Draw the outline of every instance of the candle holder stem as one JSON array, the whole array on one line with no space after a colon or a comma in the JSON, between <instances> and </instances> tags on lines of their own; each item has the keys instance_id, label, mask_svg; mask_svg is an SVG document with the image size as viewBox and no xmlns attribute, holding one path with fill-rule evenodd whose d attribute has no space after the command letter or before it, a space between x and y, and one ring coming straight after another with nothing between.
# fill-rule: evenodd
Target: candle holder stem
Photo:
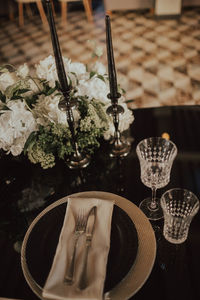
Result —
<instances>
[{"instance_id":1,"label":"candle holder stem","mask_svg":"<svg viewBox=\"0 0 200 300\"><path fill-rule=\"evenodd\" d=\"M112 157L124 157L128 155L130 151L131 147L130 143L126 141L124 141L121 135L119 128L119 115L123 113L124 111L123 107L117 104L118 105L114 104L109 107L108 106L107 113L109 114L111 113L113 118L113 122L115 129L113 138L111 141L111 147L109 155Z\"/></svg>"},{"instance_id":2,"label":"candle holder stem","mask_svg":"<svg viewBox=\"0 0 200 300\"><path fill-rule=\"evenodd\" d=\"M90 162L90 157L85 155L81 154L78 147L78 143L77 143L75 134L74 121L73 111L75 108L74 104L73 103L73 108L73 110L71 106L67 94L65 95L65 99L60 102L59 105L60 110L65 111L66 111L66 115L71 135L71 141L74 152L70 158L66 162L68 166L70 169L83 168L87 167Z\"/></svg>"},{"instance_id":3,"label":"candle holder stem","mask_svg":"<svg viewBox=\"0 0 200 300\"><path fill-rule=\"evenodd\" d=\"M64 99L60 102L58 106L60 110L66 112L67 120L71 134L71 141L74 152L71 158L67 162L68 166L72 169L77 168L84 168L89 164L90 160L88 156L82 155L79 151L75 133L75 125L73 113L72 109L76 107L76 101L70 99L71 86L68 83L66 75L59 42L58 38L54 19L51 5L50 0L46 0L45 2L47 10L48 15L48 19L50 30L53 49L55 58L57 73L61 89Z\"/></svg>"}]
</instances>

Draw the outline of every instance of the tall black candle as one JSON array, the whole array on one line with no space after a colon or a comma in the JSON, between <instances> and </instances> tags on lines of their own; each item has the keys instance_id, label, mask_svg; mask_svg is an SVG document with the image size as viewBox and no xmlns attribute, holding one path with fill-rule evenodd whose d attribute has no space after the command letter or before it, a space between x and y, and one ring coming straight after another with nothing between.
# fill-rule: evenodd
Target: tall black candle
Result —
<instances>
[{"instance_id":1,"label":"tall black candle","mask_svg":"<svg viewBox=\"0 0 200 300\"><path fill-rule=\"evenodd\" d=\"M108 69L109 80L110 88L110 93L109 97L112 101L113 103L117 103L117 100L119 97L118 89L117 84L117 78L116 74L114 58L112 41L111 28L110 22L110 18L107 14L105 19L106 27L106 39L107 51Z\"/></svg>"},{"instance_id":2,"label":"tall black candle","mask_svg":"<svg viewBox=\"0 0 200 300\"><path fill-rule=\"evenodd\" d=\"M62 110L66 111L67 119L69 127L72 137L73 148L75 149L76 147L76 142L74 126L74 119L72 111L70 104L69 91L70 93L70 87L68 83L64 67L64 65L61 52L58 38L57 34L51 5L50 0L46 0L46 4L48 15L48 20L50 29L53 48L56 64L57 73L61 88L62 93L64 97L64 101L66 105L62 106Z\"/></svg>"},{"instance_id":3,"label":"tall black candle","mask_svg":"<svg viewBox=\"0 0 200 300\"><path fill-rule=\"evenodd\" d=\"M54 54L56 65L58 77L62 92L65 95L69 94L70 88L68 84L68 83L65 70L61 52L58 38L55 25L51 4L50 0L46 0L46 4L48 16L48 20L50 29L52 42Z\"/></svg>"}]
</instances>

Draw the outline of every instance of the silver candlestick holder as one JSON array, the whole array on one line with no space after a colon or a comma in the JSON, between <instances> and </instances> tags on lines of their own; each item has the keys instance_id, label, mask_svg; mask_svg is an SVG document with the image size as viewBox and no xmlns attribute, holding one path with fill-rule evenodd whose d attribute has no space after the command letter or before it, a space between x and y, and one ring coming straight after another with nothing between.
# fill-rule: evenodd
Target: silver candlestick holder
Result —
<instances>
[{"instance_id":1,"label":"silver candlestick holder","mask_svg":"<svg viewBox=\"0 0 200 300\"><path fill-rule=\"evenodd\" d=\"M123 114L124 112L124 108L120 105L116 103L114 103L108 107L106 113L111 116L112 116L113 120L114 127L115 129L113 138L111 140L110 145L111 143L110 151L109 153L110 157L124 157L128 155L130 151L131 147L131 144L123 138L119 129L119 116ZM108 96L110 99L110 94ZM118 95L122 96L119 94L118 94Z\"/></svg>"},{"instance_id":2,"label":"silver candlestick holder","mask_svg":"<svg viewBox=\"0 0 200 300\"><path fill-rule=\"evenodd\" d=\"M77 106L77 102L75 98L74 100L69 102L67 101L67 97L65 97L65 99L59 102L58 106L60 110L66 112L67 119L71 133L72 137L72 143L74 152L70 158L66 161L67 164L70 169L84 168L88 166L90 162L90 158L88 155L84 155L81 153L80 153L78 145L76 139L74 129L74 123L73 110L75 110Z\"/></svg>"},{"instance_id":3,"label":"silver candlestick holder","mask_svg":"<svg viewBox=\"0 0 200 300\"><path fill-rule=\"evenodd\" d=\"M111 147L109 155L112 157L124 157L128 155L130 151L131 147L130 143L126 141L122 137L119 128L119 116L124 113L124 108L120 105L118 104L118 100L121 96L122 95L118 92L117 77L115 67L114 55L113 50L112 39L110 19L109 15L106 15L105 19L106 27L106 43L107 47L108 69L109 81L110 89L110 93L106 96L111 100L111 104L107 109L107 114L111 116L112 116L113 120L114 128L115 128L114 135L111 141Z\"/></svg>"},{"instance_id":4,"label":"silver candlestick holder","mask_svg":"<svg viewBox=\"0 0 200 300\"><path fill-rule=\"evenodd\" d=\"M89 156L84 155L80 153L75 133L75 124L74 120L73 111L77 106L77 101L71 97L70 98L71 87L68 82L66 75L59 42L58 38L54 19L51 5L50 0L46 0L45 2L48 15L48 19L50 30L52 43L55 59L58 78L60 84L60 88L63 95L63 99L58 106L60 110L66 112L67 120L69 127L71 135L71 141L73 149L73 155L67 161L68 167L72 169L81 168L87 167L90 162Z\"/></svg>"}]
</instances>

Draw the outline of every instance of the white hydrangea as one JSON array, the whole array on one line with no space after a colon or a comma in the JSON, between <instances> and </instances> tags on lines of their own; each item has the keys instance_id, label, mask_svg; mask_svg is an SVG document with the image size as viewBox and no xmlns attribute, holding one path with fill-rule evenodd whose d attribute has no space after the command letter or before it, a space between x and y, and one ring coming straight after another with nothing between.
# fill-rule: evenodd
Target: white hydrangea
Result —
<instances>
[{"instance_id":1,"label":"white hydrangea","mask_svg":"<svg viewBox=\"0 0 200 300\"><path fill-rule=\"evenodd\" d=\"M51 55L48 56L48 57L40 61L40 63L35 66L36 68L36 75L41 79L45 79L50 82L49 83L50 86L53 87L55 86L55 81L58 81L58 77L57 72L55 60L53 56ZM70 60L66 58L63 58L64 66L66 73L66 75L69 71Z\"/></svg>"},{"instance_id":2,"label":"white hydrangea","mask_svg":"<svg viewBox=\"0 0 200 300\"><path fill-rule=\"evenodd\" d=\"M106 69L106 68L101 62L97 61L95 63L91 64L88 65L88 70L91 71L95 72L100 75L105 75L107 70Z\"/></svg>"},{"instance_id":3,"label":"white hydrangea","mask_svg":"<svg viewBox=\"0 0 200 300\"><path fill-rule=\"evenodd\" d=\"M8 101L7 106L10 110L4 112L0 117L0 148L6 151L10 152L15 156L19 155L23 150L26 141L31 132L37 130L37 126L34 118L32 114L26 107L25 103L21 101Z\"/></svg>"},{"instance_id":4,"label":"white hydrangea","mask_svg":"<svg viewBox=\"0 0 200 300\"><path fill-rule=\"evenodd\" d=\"M0 75L0 89L3 95L2 102L0 100L0 109L2 114L0 116L0 148L15 156L21 153L28 138L31 132L38 130L39 125L46 126L51 123L68 125L66 112L61 111L58 106L61 97L58 90L54 91L51 95L47 95L49 91L48 86L55 88L55 83L58 79L54 56L50 55L42 60L36 65L35 74L32 78L29 74L29 68L25 63L14 72L6 71ZM87 97L89 114L85 119L81 120L81 127L83 131L90 126L95 123L97 128L104 127L105 120L98 115L95 109L90 102L93 99L104 104L102 107L107 118L106 110L111 104L111 100L107 97L110 92L108 77L106 73L106 69L104 65L98 61L92 63L87 66L78 62L71 62L71 60L63 57L64 66L66 74L76 91L75 96ZM124 114L120 115L119 120L119 130L122 132L128 129L134 118L132 111L128 109L123 96L119 100L119 104L123 106L124 110ZM114 135L114 127L112 117L109 117L109 127L103 138L108 139ZM80 114L77 109L73 109L73 114L76 127L80 120ZM13 95L20 98L16 100L10 100ZM96 49L96 56L100 56L100 50ZM47 80L47 85L44 86L43 80ZM29 89L24 94L22 91L23 89ZM3 110L6 105L10 110ZM20 100L23 96L24 101Z\"/></svg>"},{"instance_id":5,"label":"white hydrangea","mask_svg":"<svg viewBox=\"0 0 200 300\"><path fill-rule=\"evenodd\" d=\"M80 79L85 78L86 73L87 75L86 66L84 64L76 62L77 63L70 63L69 66L69 73L67 75L70 79L72 83L72 86L76 87ZM88 73L87 78L89 78L89 74Z\"/></svg>"},{"instance_id":6,"label":"white hydrangea","mask_svg":"<svg viewBox=\"0 0 200 300\"><path fill-rule=\"evenodd\" d=\"M55 94L49 95L51 96L40 95L35 105L34 106L33 112L35 116L37 123L43 126L45 126L49 124L49 122L63 124L67 124L67 121L66 112L61 111L58 107L58 104L60 100L60 96L55 96ZM74 117L76 123L80 117L79 112L75 110L74 113Z\"/></svg>"},{"instance_id":7,"label":"white hydrangea","mask_svg":"<svg viewBox=\"0 0 200 300\"><path fill-rule=\"evenodd\" d=\"M74 63L70 63L69 66L69 72L73 72L74 73L78 76L82 74L86 73L86 67L83 63L75 62Z\"/></svg>"},{"instance_id":8,"label":"white hydrangea","mask_svg":"<svg viewBox=\"0 0 200 300\"><path fill-rule=\"evenodd\" d=\"M18 81L18 78L15 72L5 72L0 75L0 89L3 93L6 89L6 88L14 84Z\"/></svg>"},{"instance_id":9,"label":"white hydrangea","mask_svg":"<svg viewBox=\"0 0 200 300\"><path fill-rule=\"evenodd\" d=\"M130 125L134 120L134 116L131 110L128 108L126 103L124 103L124 97L121 97L119 100L119 105L121 105L124 109L124 113L119 115L119 128L120 132L122 132L128 129ZM109 128L104 134L104 139L108 140L109 139L114 135L115 129L113 123L114 122L110 122L110 124ZM105 109L107 109L108 105Z\"/></svg>"},{"instance_id":10,"label":"white hydrangea","mask_svg":"<svg viewBox=\"0 0 200 300\"><path fill-rule=\"evenodd\" d=\"M110 101L107 97L107 96L109 93L109 88L108 83L99 78L95 76L94 75L91 79L87 80L81 80L80 79L79 84L77 87L77 94L81 96L83 96L87 95L89 99L93 99L94 98L100 101L105 104L108 103L110 103Z\"/></svg>"}]
</instances>

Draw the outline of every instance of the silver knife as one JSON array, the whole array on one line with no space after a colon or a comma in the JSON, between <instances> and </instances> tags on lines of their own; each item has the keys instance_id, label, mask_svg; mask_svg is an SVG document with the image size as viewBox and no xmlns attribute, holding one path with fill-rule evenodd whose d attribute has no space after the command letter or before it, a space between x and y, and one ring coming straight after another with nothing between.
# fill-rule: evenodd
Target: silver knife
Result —
<instances>
[{"instance_id":1,"label":"silver knife","mask_svg":"<svg viewBox=\"0 0 200 300\"><path fill-rule=\"evenodd\" d=\"M88 255L92 240L95 225L96 217L96 211L97 207L95 206L93 207L92 207L89 213L88 218L86 229L86 241L84 254L83 259L83 263L82 267L78 284L78 288L81 290L85 289L86 288L88 284L87 273L87 267Z\"/></svg>"}]
</instances>

